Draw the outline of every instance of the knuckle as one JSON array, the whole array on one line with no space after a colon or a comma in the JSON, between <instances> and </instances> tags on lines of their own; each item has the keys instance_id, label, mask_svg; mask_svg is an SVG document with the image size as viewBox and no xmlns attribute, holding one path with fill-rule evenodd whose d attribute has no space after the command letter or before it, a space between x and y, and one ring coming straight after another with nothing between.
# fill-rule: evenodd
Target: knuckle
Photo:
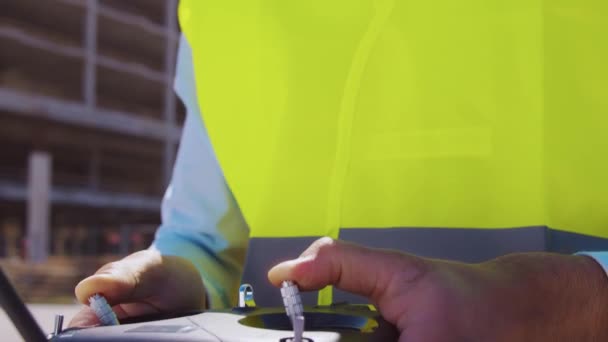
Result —
<instances>
[{"instance_id":1,"label":"knuckle","mask_svg":"<svg viewBox=\"0 0 608 342\"><path fill-rule=\"evenodd\" d=\"M315 243L317 245L319 249L324 248L332 248L337 244L337 240L334 239L326 236L327 237L322 237L318 239Z\"/></svg>"},{"instance_id":2,"label":"knuckle","mask_svg":"<svg viewBox=\"0 0 608 342\"><path fill-rule=\"evenodd\" d=\"M322 257L327 256L334 253L337 249L339 247L338 245L338 241L330 237L324 237L317 240L318 244L316 246L316 253L318 257Z\"/></svg>"},{"instance_id":3,"label":"knuckle","mask_svg":"<svg viewBox=\"0 0 608 342\"><path fill-rule=\"evenodd\" d=\"M97 270L96 274L100 274L111 273L112 270L117 270L115 269L120 268L120 264L119 261L115 261L107 263L101 267Z\"/></svg>"}]
</instances>

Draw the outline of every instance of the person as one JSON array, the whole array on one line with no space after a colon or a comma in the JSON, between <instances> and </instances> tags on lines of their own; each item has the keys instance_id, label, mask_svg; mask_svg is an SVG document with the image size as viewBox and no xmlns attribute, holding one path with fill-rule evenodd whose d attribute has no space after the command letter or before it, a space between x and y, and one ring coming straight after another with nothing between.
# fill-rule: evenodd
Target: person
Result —
<instances>
[{"instance_id":1,"label":"person","mask_svg":"<svg viewBox=\"0 0 608 342\"><path fill-rule=\"evenodd\" d=\"M343 294L326 289L326 284L368 298L401 333L401 341L520 340L578 340L601 341L608 339L608 283L608 253L549 253L536 251L572 252L607 247L605 162L596 155L608 142L603 134L608 106L601 94L606 85L604 37L608 26L602 19L608 5L582 2L565 9L554 3L483 3L467 1L436 8L436 4L388 1L277 3L209 1L181 1L180 21L185 36L181 39L175 87L188 112L173 177L162 204L163 221L152 247L105 266L77 286L76 295L83 304L93 293L104 293L120 317L233 305L239 279L256 278L256 296L266 274L274 286L289 278L305 290L320 290L319 302L326 303ZM86 307L70 324L87 325L96 321Z\"/></svg>"}]
</instances>

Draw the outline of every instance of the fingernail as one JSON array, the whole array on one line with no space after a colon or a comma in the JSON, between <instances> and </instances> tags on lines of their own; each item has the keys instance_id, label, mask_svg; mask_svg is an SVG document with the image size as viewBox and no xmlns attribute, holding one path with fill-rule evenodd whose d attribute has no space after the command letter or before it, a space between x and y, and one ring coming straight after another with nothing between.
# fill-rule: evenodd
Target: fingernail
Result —
<instances>
[{"instance_id":1,"label":"fingernail","mask_svg":"<svg viewBox=\"0 0 608 342\"><path fill-rule=\"evenodd\" d=\"M298 258L282 262L278 264L271 268L268 272L268 278L274 283L279 283L284 280L294 280L294 270L298 265L311 259L313 256L300 256Z\"/></svg>"},{"instance_id":2,"label":"fingernail","mask_svg":"<svg viewBox=\"0 0 608 342\"><path fill-rule=\"evenodd\" d=\"M268 271L268 275L269 279L273 282L279 283L284 280L290 279L292 271L295 265L296 265L301 261L298 259L293 259L295 260L290 260L282 262L278 264L273 267Z\"/></svg>"},{"instance_id":3,"label":"fingernail","mask_svg":"<svg viewBox=\"0 0 608 342\"><path fill-rule=\"evenodd\" d=\"M290 260L282 262L278 264L271 268L270 272L278 273L282 273L286 272L290 269L296 264L298 259L293 259L295 260Z\"/></svg>"}]
</instances>

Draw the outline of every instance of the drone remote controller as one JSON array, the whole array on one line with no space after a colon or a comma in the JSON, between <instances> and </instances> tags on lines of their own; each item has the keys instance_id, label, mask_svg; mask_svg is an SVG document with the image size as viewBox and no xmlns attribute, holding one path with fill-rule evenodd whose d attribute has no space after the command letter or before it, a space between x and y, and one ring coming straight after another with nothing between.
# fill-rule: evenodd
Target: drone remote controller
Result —
<instances>
[{"instance_id":1,"label":"drone remote controller","mask_svg":"<svg viewBox=\"0 0 608 342\"><path fill-rule=\"evenodd\" d=\"M62 316L57 316L54 332L49 337L50 341L76 342L81 341L115 342L122 341L196 341L200 342L239 341L312 342L339 341L394 341L398 339L398 331L380 316L378 312L366 305L335 304L327 306L302 306L298 288L293 282L284 282L281 291L285 308L264 308L256 307L253 297L253 288L246 283L239 288L239 306L231 309L223 310L211 310L174 316L151 316L122 321L120 325L99 326L87 328L73 328L62 330Z\"/></svg>"}]
</instances>

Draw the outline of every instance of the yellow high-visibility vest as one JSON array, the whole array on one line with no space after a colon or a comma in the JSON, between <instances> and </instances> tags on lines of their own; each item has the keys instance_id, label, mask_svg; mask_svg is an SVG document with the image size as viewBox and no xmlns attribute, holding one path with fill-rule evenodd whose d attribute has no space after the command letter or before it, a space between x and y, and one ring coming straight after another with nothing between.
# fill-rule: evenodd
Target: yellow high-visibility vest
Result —
<instances>
[{"instance_id":1,"label":"yellow high-visibility vest","mask_svg":"<svg viewBox=\"0 0 608 342\"><path fill-rule=\"evenodd\" d=\"M375 0L295 1L267 0L182 0L179 11L181 26L192 48L199 106L224 175L250 227L252 237L338 236L341 228L443 227L487 229L540 226L608 239L608 2L604 0L426 1Z\"/></svg>"}]
</instances>

